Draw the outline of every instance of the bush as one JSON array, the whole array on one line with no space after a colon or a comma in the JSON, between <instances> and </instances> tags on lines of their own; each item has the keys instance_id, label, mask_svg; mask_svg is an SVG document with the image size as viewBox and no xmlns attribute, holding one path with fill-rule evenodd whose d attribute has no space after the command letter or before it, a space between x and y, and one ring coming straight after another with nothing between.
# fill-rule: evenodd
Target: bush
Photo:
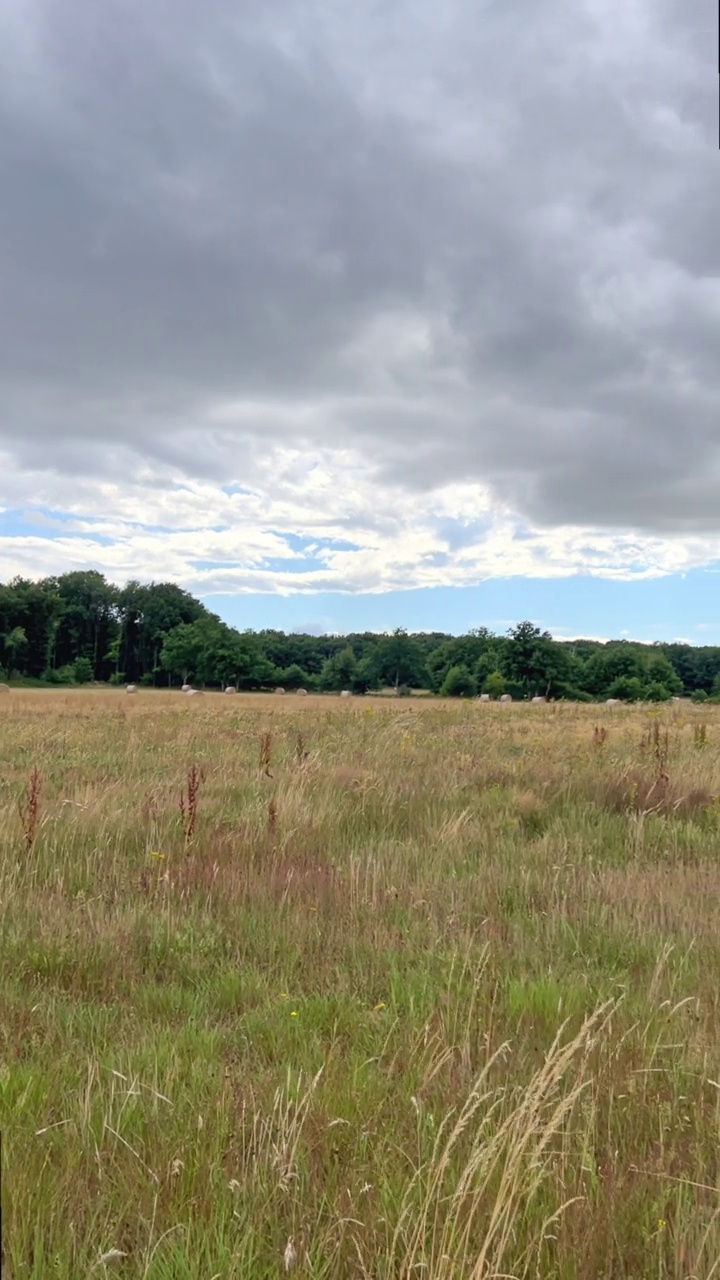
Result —
<instances>
[{"instance_id":1,"label":"bush","mask_svg":"<svg viewBox=\"0 0 720 1280\"><path fill-rule=\"evenodd\" d=\"M692 697L692 701L698 703L702 703L707 701L708 697L707 692L702 689L698 689L693 692Z\"/></svg>"},{"instance_id":2,"label":"bush","mask_svg":"<svg viewBox=\"0 0 720 1280\"><path fill-rule=\"evenodd\" d=\"M487 675L482 685L482 691L493 698L498 698L505 692L506 686L506 682L504 677L500 671L495 670Z\"/></svg>"},{"instance_id":3,"label":"bush","mask_svg":"<svg viewBox=\"0 0 720 1280\"><path fill-rule=\"evenodd\" d=\"M672 695L668 689L661 683L655 681L648 686L645 692L645 699L652 702L664 702L669 701Z\"/></svg>"},{"instance_id":4,"label":"bush","mask_svg":"<svg viewBox=\"0 0 720 1280\"><path fill-rule=\"evenodd\" d=\"M48 683L55 685L70 685L75 683L75 674L74 665L67 665L57 668L48 670L45 674L45 678Z\"/></svg>"},{"instance_id":5,"label":"bush","mask_svg":"<svg viewBox=\"0 0 720 1280\"><path fill-rule=\"evenodd\" d=\"M279 686L292 691L302 687L308 687L310 680L308 673L301 668L299 664L295 663L284 669L278 669L276 673L277 678L276 682Z\"/></svg>"},{"instance_id":6,"label":"bush","mask_svg":"<svg viewBox=\"0 0 720 1280\"><path fill-rule=\"evenodd\" d=\"M441 697L474 697L477 692L477 684L473 676L465 665L457 665L450 668L440 690Z\"/></svg>"},{"instance_id":7,"label":"bush","mask_svg":"<svg viewBox=\"0 0 720 1280\"><path fill-rule=\"evenodd\" d=\"M93 680L94 672L91 661L86 657L77 657L72 667L73 679L76 684L87 684Z\"/></svg>"},{"instance_id":8,"label":"bush","mask_svg":"<svg viewBox=\"0 0 720 1280\"><path fill-rule=\"evenodd\" d=\"M611 684L607 690L607 696L625 701L641 701L644 695L644 691L642 683L638 677L620 675Z\"/></svg>"}]
</instances>

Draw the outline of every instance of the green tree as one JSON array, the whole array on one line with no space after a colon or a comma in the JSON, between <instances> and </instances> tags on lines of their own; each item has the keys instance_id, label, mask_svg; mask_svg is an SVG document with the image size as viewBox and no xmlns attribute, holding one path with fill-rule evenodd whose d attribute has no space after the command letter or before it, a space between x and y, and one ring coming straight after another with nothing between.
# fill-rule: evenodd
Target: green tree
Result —
<instances>
[{"instance_id":1,"label":"green tree","mask_svg":"<svg viewBox=\"0 0 720 1280\"><path fill-rule=\"evenodd\" d=\"M447 675L454 663L454 652L452 644L448 641L436 647L428 656L425 665L428 676L428 683L431 690L437 693L442 687Z\"/></svg>"},{"instance_id":2,"label":"green tree","mask_svg":"<svg viewBox=\"0 0 720 1280\"><path fill-rule=\"evenodd\" d=\"M48 668L72 665L77 658L84 657L91 662L93 679L107 679L111 673L111 666L107 658L108 650L119 632L118 605L118 592L97 570L71 572L49 581L61 602L61 610L54 633L52 651L48 656Z\"/></svg>"},{"instance_id":3,"label":"green tree","mask_svg":"<svg viewBox=\"0 0 720 1280\"><path fill-rule=\"evenodd\" d=\"M24 626L15 626L4 638L4 646L7 670L11 676L15 671L21 674L24 670L24 657L28 648L28 641Z\"/></svg>"},{"instance_id":4,"label":"green tree","mask_svg":"<svg viewBox=\"0 0 720 1280\"><path fill-rule=\"evenodd\" d=\"M199 663L203 644L203 637L194 624L185 623L174 627L164 638L159 658L160 666L172 676L180 679L183 684L195 678Z\"/></svg>"},{"instance_id":5,"label":"green tree","mask_svg":"<svg viewBox=\"0 0 720 1280\"><path fill-rule=\"evenodd\" d=\"M85 656L77 657L72 665L74 683L85 684L90 683L93 679L93 665L90 659Z\"/></svg>"},{"instance_id":6,"label":"green tree","mask_svg":"<svg viewBox=\"0 0 720 1280\"><path fill-rule=\"evenodd\" d=\"M357 671L357 661L351 646L345 646L341 651L325 661L320 676L320 688L326 691L335 691L352 688Z\"/></svg>"},{"instance_id":7,"label":"green tree","mask_svg":"<svg viewBox=\"0 0 720 1280\"><path fill-rule=\"evenodd\" d=\"M596 696L616 696L611 693L611 688L615 680L621 677L638 679L642 683L645 673L642 658L642 652L638 646L623 642L618 644L610 643L591 656L585 664L583 682L583 687Z\"/></svg>"},{"instance_id":8,"label":"green tree","mask_svg":"<svg viewBox=\"0 0 720 1280\"><path fill-rule=\"evenodd\" d=\"M649 684L645 689L644 696L647 701L654 702L664 702L669 701L672 695L666 686L656 681Z\"/></svg>"},{"instance_id":9,"label":"green tree","mask_svg":"<svg viewBox=\"0 0 720 1280\"><path fill-rule=\"evenodd\" d=\"M18 626L24 631L27 644L16 651L14 664L20 674L35 678L41 677L47 668L49 655L52 649L53 636L62 607L52 581L35 582L19 577L0 587L0 665L7 669L11 662L10 654L6 648L5 637L12 634Z\"/></svg>"},{"instance_id":10,"label":"green tree","mask_svg":"<svg viewBox=\"0 0 720 1280\"><path fill-rule=\"evenodd\" d=\"M683 688L683 683L665 654L661 652L655 652L650 655L645 664L645 675L649 685L662 685L667 691L669 696L682 694Z\"/></svg>"},{"instance_id":11,"label":"green tree","mask_svg":"<svg viewBox=\"0 0 720 1280\"><path fill-rule=\"evenodd\" d=\"M499 698L505 691L506 683L502 674L498 669L488 674L484 680L482 686L482 691L493 698Z\"/></svg>"},{"instance_id":12,"label":"green tree","mask_svg":"<svg viewBox=\"0 0 720 1280\"><path fill-rule=\"evenodd\" d=\"M311 683L311 679L306 671L297 663L293 663L288 667L277 672L277 680L280 686L288 690L295 690L306 686Z\"/></svg>"},{"instance_id":13,"label":"green tree","mask_svg":"<svg viewBox=\"0 0 720 1280\"><path fill-rule=\"evenodd\" d=\"M513 682L522 688L526 696L542 695L555 696L562 693L569 674L569 656L561 646L555 643L549 633L540 629L528 621L523 621L510 631L505 653L504 674Z\"/></svg>"},{"instance_id":14,"label":"green tree","mask_svg":"<svg viewBox=\"0 0 720 1280\"><path fill-rule=\"evenodd\" d=\"M440 691L441 695L447 697L474 697L477 692L477 684L473 675L466 666L458 664L449 669Z\"/></svg>"},{"instance_id":15,"label":"green tree","mask_svg":"<svg viewBox=\"0 0 720 1280\"><path fill-rule=\"evenodd\" d=\"M382 682L393 686L397 696L401 685L412 687L421 687L425 673L422 650L417 640L409 635L404 629L398 628L392 634L383 636L378 645L377 654L379 678Z\"/></svg>"},{"instance_id":16,"label":"green tree","mask_svg":"<svg viewBox=\"0 0 720 1280\"><path fill-rule=\"evenodd\" d=\"M375 654L368 654L358 662L351 684L352 692L359 694L365 694L380 687L380 680L377 659Z\"/></svg>"},{"instance_id":17,"label":"green tree","mask_svg":"<svg viewBox=\"0 0 720 1280\"><path fill-rule=\"evenodd\" d=\"M166 635L177 626L205 619L221 625L219 618L214 618L199 601L173 583L152 583L147 586L133 580L119 594L118 604L121 631L120 664L128 679L133 682L145 675L162 669L160 658Z\"/></svg>"},{"instance_id":18,"label":"green tree","mask_svg":"<svg viewBox=\"0 0 720 1280\"><path fill-rule=\"evenodd\" d=\"M644 692L642 680L638 676L624 675L618 675L607 690L607 696L625 701L642 701Z\"/></svg>"}]
</instances>

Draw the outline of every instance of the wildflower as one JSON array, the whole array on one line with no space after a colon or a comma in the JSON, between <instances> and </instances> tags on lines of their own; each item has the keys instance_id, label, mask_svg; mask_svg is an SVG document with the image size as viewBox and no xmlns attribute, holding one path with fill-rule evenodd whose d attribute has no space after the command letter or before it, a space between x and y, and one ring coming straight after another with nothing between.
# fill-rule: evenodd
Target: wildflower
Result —
<instances>
[{"instance_id":1,"label":"wildflower","mask_svg":"<svg viewBox=\"0 0 720 1280\"><path fill-rule=\"evenodd\" d=\"M386 1004L384 1001L380 1001L374 1006L374 1010L377 1011L386 1009Z\"/></svg>"},{"instance_id":2,"label":"wildflower","mask_svg":"<svg viewBox=\"0 0 720 1280\"><path fill-rule=\"evenodd\" d=\"M160 860L165 860L165 854L159 851L154 850L150 852L150 856L156 858Z\"/></svg>"},{"instance_id":3,"label":"wildflower","mask_svg":"<svg viewBox=\"0 0 720 1280\"><path fill-rule=\"evenodd\" d=\"M281 992L280 995L280 999L284 1001L288 1000L290 995L286 992Z\"/></svg>"},{"instance_id":4,"label":"wildflower","mask_svg":"<svg viewBox=\"0 0 720 1280\"><path fill-rule=\"evenodd\" d=\"M667 1224L666 1225L666 1220L662 1218L661 1218L659 1219L658 1220L658 1229L661 1230L665 1228Z\"/></svg>"},{"instance_id":5,"label":"wildflower","mask_svg":"<svg viewBox=\"0 0 720 1280\"><path fill-rule=\"evenodd\" d=\"M291 1018L297 1018L298 1014L297 1010L292 1010L290 1014Z\"/></svg>"}]
</instances>

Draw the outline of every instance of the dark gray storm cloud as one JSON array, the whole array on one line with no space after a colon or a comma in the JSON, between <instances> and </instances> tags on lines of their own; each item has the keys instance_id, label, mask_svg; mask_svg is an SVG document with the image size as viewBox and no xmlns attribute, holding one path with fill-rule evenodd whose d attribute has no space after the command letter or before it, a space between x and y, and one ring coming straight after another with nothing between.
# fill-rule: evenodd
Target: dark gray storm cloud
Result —
<instances>
[{"instance_id":1,"label":"dark gray storm cloud","mask_svg":"<svg viewBox=\"0 0 720 1280\"><path fill-rule=\"evenodd\" d=\"M209 0L109 0L95 7L76 0L9 0L0 13L0 444L22 466L101 475L128 457L164 462L197 477L238 479L247 460L274 444L351 447L366 456L382 481L427 494L442 482L479 480L528 520L669 531L720 530L720 188L718 179L716 38L708 5L697 0L449 0L389 0L383 5L351 5L348 0Z\"/></svg>"}]
</instances>

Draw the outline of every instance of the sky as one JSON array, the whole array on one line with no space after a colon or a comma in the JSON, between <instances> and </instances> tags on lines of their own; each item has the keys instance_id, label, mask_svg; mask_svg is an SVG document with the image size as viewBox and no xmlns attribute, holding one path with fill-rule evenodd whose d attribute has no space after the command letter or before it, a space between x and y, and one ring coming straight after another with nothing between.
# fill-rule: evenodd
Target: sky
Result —
<instances>
[{"instance_id":1,"label":"sky","mask_svg":"<svg viewBox=\"0 0 720 1280\"><path fill-rule=\"evenodd\" d=\"M720 643L720 201L715 13L706 0L421 0L205 0L5 0L0 18L0 580L97 567L112 580L176 581L236 626L342 631L395 627L455 631L485 625L500 631L527 617L558 634Z\"/></svg>"}]
</instances>

